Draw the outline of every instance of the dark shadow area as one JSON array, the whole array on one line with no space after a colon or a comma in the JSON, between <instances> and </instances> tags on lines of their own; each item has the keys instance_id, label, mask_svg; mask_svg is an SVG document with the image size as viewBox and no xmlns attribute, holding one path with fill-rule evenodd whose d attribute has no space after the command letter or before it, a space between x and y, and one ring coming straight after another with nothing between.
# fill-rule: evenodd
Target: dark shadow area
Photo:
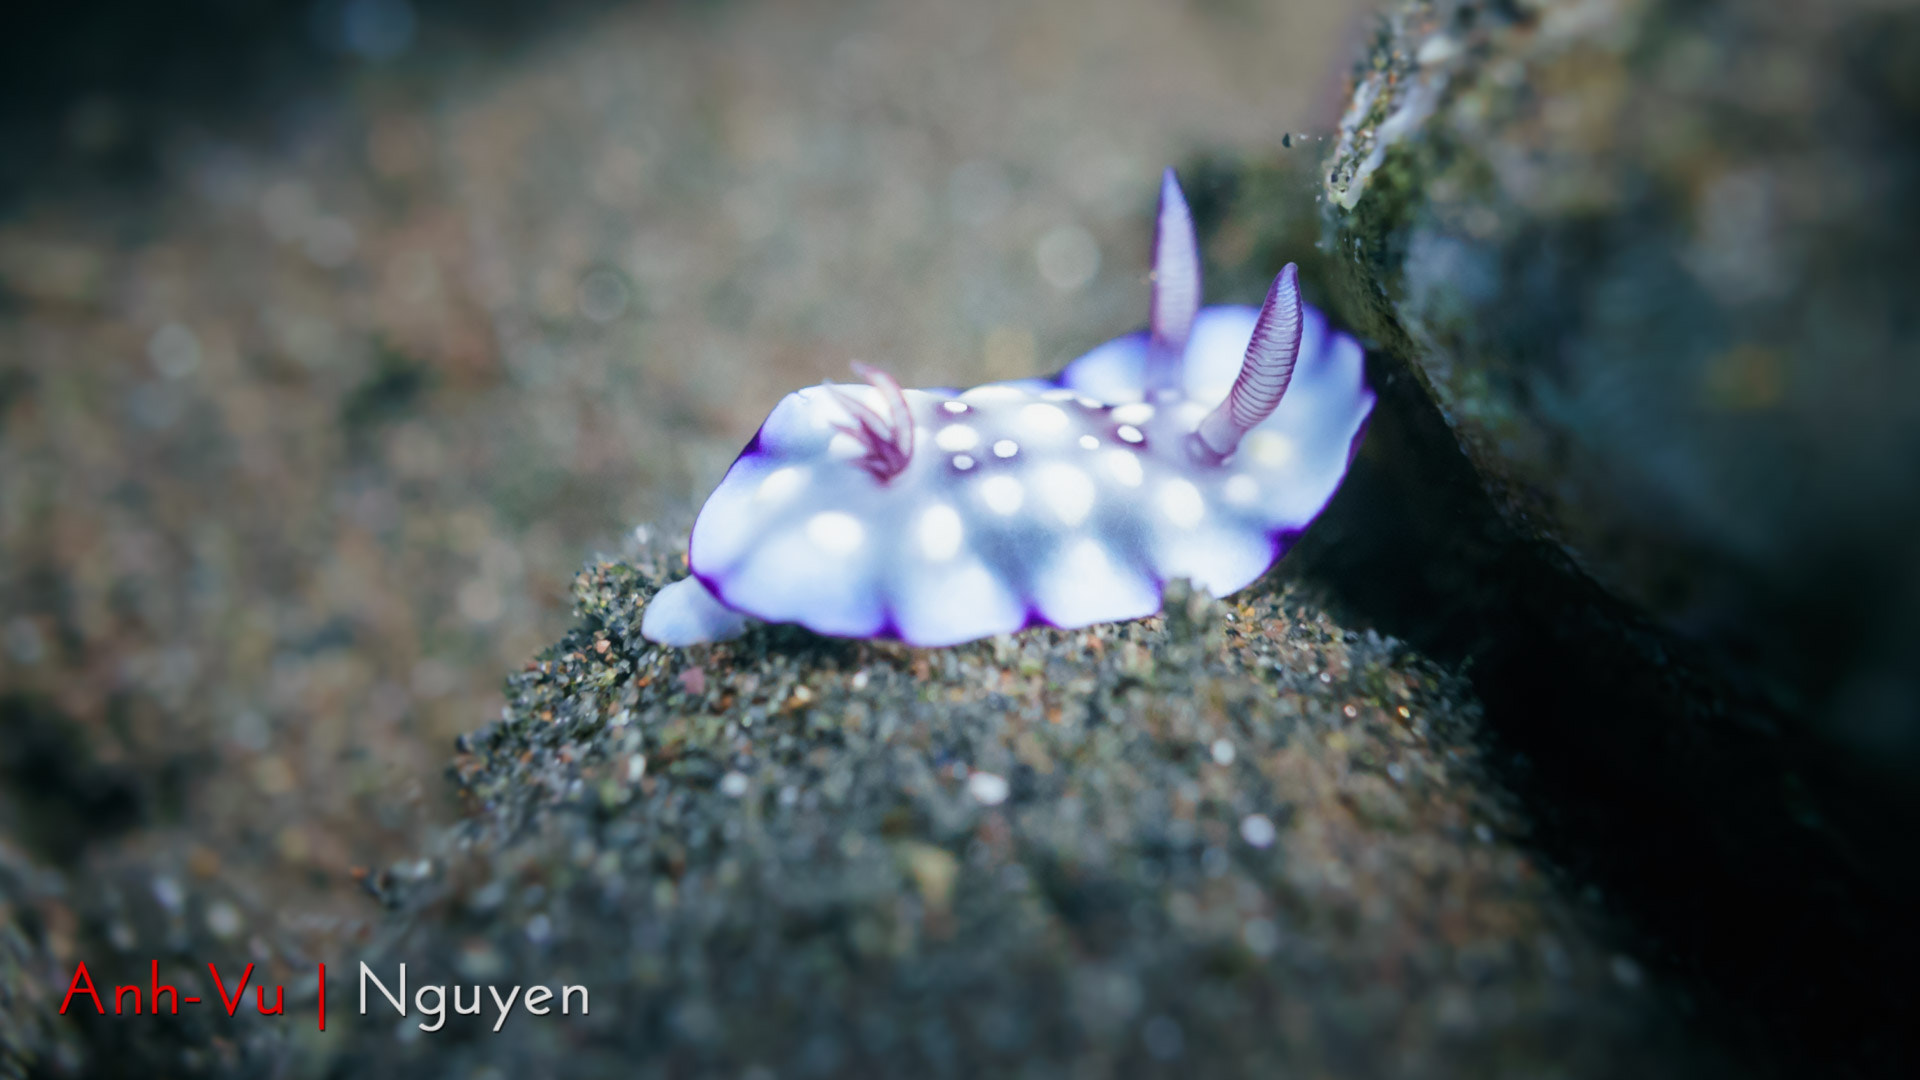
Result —
<instances>
[{"instance_id":1,"label":"dark shadow area","mask_svg":"<svg viewBox=\"0 0 1920 1080\"><path fill-rule=\"evenodd\" d=\"M1910 1021L1920 1010L1910 978L1919 955L1908 919L1913 905L1861 850L1892 851L1899 841L1898 817L1861 803L1835 762L1759 703L1734 697L1689 650L1609 597L1550 547L1517 539L1501 520L1439 414L1413 379L1390 358L1374 355L1372 380L1382 396L1365 446L1345 486L1294 555L1293 571L1325 586L1333 609L1464 667L1485 707L1500 777L1524 802L1537 831L1532 840L1574 890L1597 899L1606 919L1643 940L1625 942L1693 999L1703 1022L1736 1052L1775 1075L1912 1075L1920 1060Z\"/></svg>"},{"instance_id":2,"label":"dark shadow area","mask_svg":"<svg viewBox=\"0 0 1920 1080\"><path fill-rule=\"evenodd\" d=\"M1318 588L1330 610L1350 625L1375 627L1465 671L1485 708L1497 778L1523 802L1535 832L1530 841L1573 893L1596 901L1603 920L1690 999L1703 1026L1754 1067L1775 1075L1912 1076L1920 1057L1910 1021L1920 1008L1911 980L1920 945L1908 919L1920 896L1903 848L1916 827L1906 806L1887 804L1884 785L1852 774L1862 766L1781 714L1769 700L1726 683L1714 658L1639 616L1580 571L1559 548L1520 537L1502 516L1425 389L1389 347L1370 342L1369 380L1381 396L1361 452L1342 488L1282 567ZM1213 297L1258 297L1249 269L1299 261L1307 297L1344 325L1334 255L1322 248L1315 152L1309 147L1264 168L1233 158L1207 158L1183 168L1208 255L1234 248L1232 233L1256 237L1238 264L1207 266Z\"/></svg>"},{"instance_id":3,"label":"dark shadow area","mask_svg":"<svg viewBox=\"0 0 1920 1080\"><path fill-rule=\"evenodd\" d=\"M165 5L126 0L95 0L67 5L32 5L23 10L0 43L0 211L36 190L62 190L72 185L138 182L154 174L168 133L184 126L269 134L279 115L361 70L378 69L409 79L531 45L546 31L608 6L606 0L564 0L534 5L501 0L183 0Z\"/></svg>"},{"instance_id":4,"label":"dark shadow area","mask_svg":"<svg viewBox=\"0 0 1920 1080\"><path fill-rule=\"evenodd\" d=\"M100 762L85 744L79 728L48 703L16 695L0 696L0 804L13 822L7 833L19 837L36 856L58 865L72 865L92 840L114 836L146 822L154 799L131 768Z\"/></svg>"}]
</instances>

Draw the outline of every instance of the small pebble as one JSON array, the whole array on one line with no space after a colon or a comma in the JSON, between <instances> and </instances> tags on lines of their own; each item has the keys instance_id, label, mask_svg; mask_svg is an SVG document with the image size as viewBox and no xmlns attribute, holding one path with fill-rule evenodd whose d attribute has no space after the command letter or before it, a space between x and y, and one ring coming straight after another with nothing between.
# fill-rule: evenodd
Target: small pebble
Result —
<instances>
[{"instance_id":1,"label":"small pebble","mask_svg":"<svg viewBox=\"0 0 1920 1080\"><path fill-rule=\"evenodd\" d=\"M525 931L528 940L537 945L546 943L552 936L552 926L550 918L546 914L542 913L533 915L526 924Z\"/></svg>"},{"instance_id":2,"label":"small pebble","mask_svg":"<svg viewBox=\"0 0 1920 1080\"><path fill-rule=\"evenodd\" d=\"M1279 942L1279 933L1273 922L1262 917L1247 921L1242 930L1242 939L1249 950L1258 956L1267 957L1277 950Z\"/></svg>"},{"instance_id":3,"label":"small pebble","mask_svg":"<svg viewBox=\"0 0 1920 1080\"><path fill-rule=\"evenodd\" d=\"M1178 1059L1184 1051L1184 1035L1179 1023L1166 1015L1156 1015L1148 1020L1142 1030L1142 1039L1149 1053L1155 1058L1162 1061L1170 1061Z\"/></svg>"},{"instance_id":4,"label":"small pebble","mask_svg":"<svg viewBox=\"0 0 1920 1080\"><path fill-rule=\"evenodd\" d=\"M1256 813L1246 816L1240 823L1240 832L1245 842L1256 848L1264 849L1271 846L1277 838L1277 830L1272 821L1265 815Z\"/></svg>"},{"instance_id":5,"label":"small pebble","mask_svg":"<svg viewBox=\"0 0 1920 1080\"><path fill-rule=\"evenodd\" d=\"M218 901L209 906L205 918L208 929L214 936L222 940L230 940L238 936L243 927L242 915L232 904L225 901Z\"/></svg>"},{"instance_id":6,"label":"small pebble","mask_svg":"<svg viewBox=\"0 0 1920 1080\"><path fill-rule=\"evenodd\" d=\"M1004 802L1010 794L1010 785L1006 779L995 774L976 771L967 778L967 789L972 798L979 803L986 806L995 806Z\"/></svg>"}]
</instances>

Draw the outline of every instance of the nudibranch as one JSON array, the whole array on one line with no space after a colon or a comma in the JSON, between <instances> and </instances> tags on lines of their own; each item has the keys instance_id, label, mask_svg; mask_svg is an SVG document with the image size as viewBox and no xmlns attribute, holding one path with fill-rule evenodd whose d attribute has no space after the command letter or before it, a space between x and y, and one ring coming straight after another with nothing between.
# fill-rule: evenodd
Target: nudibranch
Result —
<instances>
[{"instance_id":1,"label":"nudibranch","mask_svg":"<svg viewBox=\"0 0 1920 1080\"><path fill-rule=\"evenodd\" d=\"M1376 398L1364 380L1362 347L1301 299L1293 263L1278 273L1262 307L1201 306L1200 258L1190 212L1171 169L1163 177L1154 243L1149 328L1096 347L1053 377L988 383L965 391L903 389L885 372L855 364L864 385L823 385L791 393L778 404L697 515L687 552L691 576L662 588L645 611L641 632L656 643L683 645L732 637L753 620L794 623L828 636L896 638L917 646L945 646L1041 624L1070 629L1158 612L1165 584L1179 577L1222 597L1258 580L1328 503L1349 467Z\"/></svg>"}]
</instances>

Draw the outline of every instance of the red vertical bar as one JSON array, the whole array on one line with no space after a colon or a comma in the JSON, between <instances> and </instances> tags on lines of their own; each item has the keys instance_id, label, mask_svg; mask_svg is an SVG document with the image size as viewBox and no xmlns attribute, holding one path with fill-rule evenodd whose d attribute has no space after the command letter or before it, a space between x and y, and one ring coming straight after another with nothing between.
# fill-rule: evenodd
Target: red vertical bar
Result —
<instances>
[{"instance_id":1,"label":"red vertical bar","mask_svg":"<svg viewBox=\"0 0 1920 1080\"><path fill-rule=\"evenodd\" d=\"M319 984L318 1025L319 1030L324 1032L326 1028L326 976L324 963L318 964Z\"/></svg>"}]
</instances>

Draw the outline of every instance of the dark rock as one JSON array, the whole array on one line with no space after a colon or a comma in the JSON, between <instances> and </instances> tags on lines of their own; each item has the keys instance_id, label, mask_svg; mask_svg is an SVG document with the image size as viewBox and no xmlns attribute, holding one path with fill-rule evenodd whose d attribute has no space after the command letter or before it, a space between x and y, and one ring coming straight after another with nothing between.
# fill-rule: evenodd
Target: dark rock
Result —
<instances>
[{"instance_id":1,"label":"dark rock","mask_svg":"<svg viewBox=\"0 0 1920 1080\"><path fill-rule=\"evenodd\" d=\"M1339 143L1319 180L1331 226L1322 277L1331 309L1372 339L1382 407L1354 476L1301 552L1335 582L1342 607L1443 657L1462 658L1512 765L1501 770L1533 815L1543 851L1612 898L1614 908L1657 942L1661 970L1691 988L1704 1016L1742 1042L1775 1044L1767 1065L1903 1076L1920 1052L1900 1030L1915 1004L1907 974L1920 950L1905 917L1919 884L1906 849L1920 810L1910 779L1920 764L1915 563L1914 323L1903 307L1914 290L1915 56L1920 21L1879 4L1399 3L1364 57Z\"/></svg>"},{"instance_id":2,"label":"dark rock","mask_svg":"<svg viewBox=\"0 0 1920 1080\"><path fill-rule=\"evenodd\" d=\"M1891 792L1920 766L1920 678L1909 661L1920 641L1920 568L1912 536L1920 519L1920 378L1911 297L1920 291L1920 214L1912 197L1920 168L1920 12L1859 0L1817 4L1416 1L1394 7L1365 59L1325 182L1347 308L1396 357L1410 362L1512 523L1561 547L1581 569L1716 658L1722 672L1790 714L1804 716Z\"/></svg>"}]
</instances>

